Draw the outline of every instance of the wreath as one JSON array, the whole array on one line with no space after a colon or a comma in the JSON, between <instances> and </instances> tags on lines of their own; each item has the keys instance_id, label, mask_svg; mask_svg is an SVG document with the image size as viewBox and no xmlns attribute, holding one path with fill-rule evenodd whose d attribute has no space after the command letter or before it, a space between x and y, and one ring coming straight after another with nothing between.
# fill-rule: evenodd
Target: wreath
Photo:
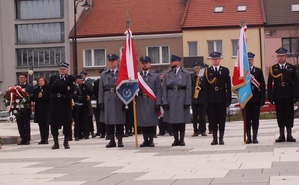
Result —
<instances>
[{"instance_id":1,"label":"wreath","mask_svg":"<svg viewBox=\"0 0 299 185\"><path fill-rule=\"evenodd\" d=\"M12 114L16 116L20 116L20 111L29 109L31 108L30 97L28 93L22 87L18 86L9 86L3 97L3 101L5 106L6 106L7 111L12 113Z\"/></svg>"}]
</instances>

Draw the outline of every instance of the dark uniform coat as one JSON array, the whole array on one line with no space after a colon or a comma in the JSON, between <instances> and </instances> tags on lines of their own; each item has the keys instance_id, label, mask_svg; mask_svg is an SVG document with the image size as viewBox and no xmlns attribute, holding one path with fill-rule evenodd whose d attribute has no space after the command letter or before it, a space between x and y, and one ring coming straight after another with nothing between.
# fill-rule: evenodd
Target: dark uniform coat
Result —
<instances>
[{"instance_id":1,"label":"dark uniform coat","mask_svg":"<svg viewBox=\"0 0 299 185\"><path fill-rule=\"evenodd\" d=\"M269 101L274 101L278 99L289 99L298 98L298 87L299 89L298 75L296 71L296 67L292 64L286 63L285 65L285 69L281 69L279 64L274 64L276 65L271 66L273 74L269 73L268 82L268 97ZM281 74L282 76L279 75ZM271 84L274 83L273 85Z\"/></svg>"},{"instance_id":2,"label":"dark uniform coat","mask_svg":"<svg viewBox=\"0 0 299 185\"><path fill-rule=\"evenodd\" d=\"M255 102L261 104L259 105L264 105L265 99L265 82L262 70L261 69L254 66L253 65L251 72L251 73L254 77L260 84L259 88L257 88L251 81L251 85L252 93L253 97L248 101L250 102Z\"/></svg>"},{"instance_id":3,"label":"dark uniform coat","mask_svg":"<svg viewBox=\"0 0 299 185\"><path fill-rule=\"evenodd\" d=\"M192 74L191 76L192 92L191 96L192 98L192 104L205 104L207 103L206 94L206 90L204 88L204 84L203 77L199 77L195 74ZM200 80L200 84L199 86L201 89L199 93L198 98L194 98L194 96L196 84L198 78L200 79L199 82Z\"/></svg>"},{"instance_id":4,"label":"dark uniform coat","mask_svg":"<svg viewBox=\"0 0 299 185\"><path fill-rule=\"evenodd\" d=\"M228 105L230 105L231 101L231 81L228 68L221 66L219 66L219 71L216 73L212 67L207 68L204 75L205 75L204 80L205 89L207 90L207 97L208 103L224 103ZM208 81L212 82L211 81L215 78L216 79L214 83L210 84Z\"/></svg>"},{"instance_id":5,"label":"dark uniform coat","mask_svg":"<svg viewBox=\"0 0 299 185\"><path fill-rule=\"evenodd\" d=\"M123 103L117 95L115 90L118 74L118 70L113 76L111 73L109 69L102 72L101 75L99 86L99 96L98 103L100 104L104 104L104 111L101 110L100 119L100 121L105 123L107 125L112 125L125 124L125 118L124 105Z\"/></svg>"},{"instance_id":6,"label":"dark uniform coat","mask_svg":"<svg viewBox=\"0 0 299 185\"><path fill-rule=\"evenodd\" d=\"M142 127L157 126L159 122L158 118L158 114L155 110L155 106L158 105L162 105L162 94L161 82L159 78L159 75L150 71L149 71L146 77L143 77L143 78L145 82L150 88L154 93L156 97L156 102L154 101L150 98L140 89L140 90L136 99L137 108L137 122L138 126Z\"/></svg>"},{"instance_id":7,"label":"dark uniform coat","mask_svg":"<svg viewBox=\"0 0 299 185\"><path fill-rule=\"evenodd\" d=\"M35 107L34 122L37 123L47 123L48 117L49 108L50 94L50 90L49 85L45 85L42 87L38 87L34 89L33 94L31 98L31 101L35 102ZM42 93L42 97L40 98L39 99L38 95L41 91Z\"/></svg>"},{"instance_id":8,"label":"dark uniform coat","mask_svg":"<svg viewBox=\"0 0 299 185\"><path fill-rule=\"evenodd\" d=\"M178 123L185 123L190 122L191 119L190 114L190 108L184 108L184 105L190 106L191 104L191 77L189 71L188 71L184 68L180 67L180 68L177 74L175 74L175 70L174 69L170 69L165 72L163 79L163 105L169 105L169 110L164 109L164 121L167 123L173 124Z\"/></svg>"},{"instance_id":9,"label":"dark uniform coat","mask_svg":"<svg viewBox=\"0 0 299 185\"><path fill-rule=\"evenodd\" d=\"M51 97L50 96L49 117L48 122L50 125L67 126L71 125L72 119L72 95L74 92L74 83L75 79L72 75L67 75L62 79L61 80L59 75L52 75L50 78L50 82L49 82Z\"/></svg>"}]
</instances>

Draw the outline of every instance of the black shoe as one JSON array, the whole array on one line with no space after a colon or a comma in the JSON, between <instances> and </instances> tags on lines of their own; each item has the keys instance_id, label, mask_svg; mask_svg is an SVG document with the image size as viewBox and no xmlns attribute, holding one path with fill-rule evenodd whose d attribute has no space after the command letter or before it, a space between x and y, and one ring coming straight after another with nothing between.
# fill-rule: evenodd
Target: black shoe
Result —
<instances>
[{"instance_id":1,"label":"black shoe","mask_svg":"<svg viewBox=\"0 0 299 185\"><path fill-rule=\"evenodd\" d=\"M296 139L291 136L293 135L288 135L287 138L287 142L296 142Z\"/></svg>"},{"instance_id":2,"label":"black shoe","mask_svg":"<svg viewBox=\"0 0 299 185\"><path fill-rule=\"evenodd\" d=\"M164 136L165 134L166 133L162 134L164 133L159 133L158 136Z\"/></svg>"},{"instance_id":3,"label":"black shoe","mask_svg":"<svg viewBox=\"0 0 299 185\"><path fill-rule=\"evenodd\" d=\"M46 141L40 140L42 141L38 142L39 145L44 144L48 144L48 141Z\"/></svg>"},{"instance_id":4,"label":"black shoe","mask_svg":"<svg viewBox=\"0 0 299 185\"><path fill-rule=\"evenodd\" d=\"M69 144L67 140L65 140L64 143L64 148L66 149L70 149L70 148Z\"/></svg>"},{"instance_id":5,"label":"black shoe","mask_svg":"<svg viewBox=\"0 0 299 185\"><path fill-rule=\"evenodd\" d=\"M247 144L253 143L252 142L251 138L247 138L246 143Z\"/></svg>"},{"instance_id":6,"label":"black shoe","mask_svg":"<svg viewBox=\"0 0 299 185\"><path fill-rule=\"evenodd\" d=\"M179 146L180 144L179 140L174 140L174 143L173 141L172 146Z\"/></svg>"},{"instance_id":7,"label":"black shoe","mask_svg":"<svg viewBox=\"0 0 299 185\"><path fill-rule=\"evenodd\" d=\"M224 141L223 140L219 140L219 145L224 145Z\"/></svg>"},{"instance_id":8,"label":"black shoe","mask_svg":"<svg viewBox=\"0 0 299 185\"><path fill-rule=\"evenodd\" d=\"M102 135L101 133L100 138L105 138L105 135Z\"/></svg>"},{"instance_id":9,"label":"black shoe","mask_svg":"<svg viewBox=\"0 0 299 185\"><path fill-rule=\"evenodd\" d=\"M285 136L280 136L274 141L277 142L285 142L286 141Z\"/></svg>"},{"instance_id":10,"label":"black shoe","mask_svg":"<svg viewBox=\"0 0 299 185\"><path fill-rule=\"evenodd\" d=\"M51 149L59 149L59 144L54 144Z\"/></svg>"},{"instance_id":11,"label":"black shoe","mask_svg":"<svg viewBox=\"0 0 299 185\"><path fill-rule=\"evenodd\" d=\"M180 146L185 146L186 145L184 141L185 140L180 140Z\"/></svg>"},{"instance_id":12,"label":"black shoe","mask_svg":"<svg viewBox=\"0 0 299 185\"><path fill-rule=\"evenodd\" d=\"M84 136L84 139L89 139L89 136Z\"/></svg>"},{"instance_id":13,"label":"black shoe","mask_svg":"<svg viewBox=\"0 0 299 185\"><path fill-rule=\"evenodd\" d=\"M144 141L144 142L140 144L140 147L145 147L149 146L149 145L148 141Z\"/></svg>"},{"instance_id":14,"label":"black shoe","mask_svg":"<svg viewBox=\"0 0 299 185\"><path fill-rule=\"evenodd\" d=\"M79 141L79 138L77 137L75 137L75 141Z\"/></svg>"},{"instance_id":15,"label":"black shoe","mask_svg":"<svg viewBox=\"0 0 299 185\"><path fill-rule=\"evenodd\" d=\"M116 145L115 141L113 142L114 141L110 141L106 146L106 148L109 148L116 147Z\"/></svg>"},{"instance_id":16,"label":"black shoe","mask_svg":"<svg viewBox=\"0 0 299 185\"><path fill-rule=\"evenodd\" d=\"M96 136L100 136L101 134L100 133L96 133Z\"/></svg>"},{"instance_id":17,"label":"black shoe","mask_svg":"<svg viewBox=\"0 0 299 185\"><path fill-rule=\"evenodd\" d=\"M127 132L122 136L125 137L129 137L129 134Z\"/></svg>"},{"instance_id":18,"label":"black shoe","mask_svg":"<svg viewBox=\"0 0 299 185\"><path fill-rule=\"evenodd\" d=\"M211 145L218 145L218 141L213 139L213 142L212 140Z\"/></svg>"},{"instance_id":19,"label":"black shoe","mask_svg":"<svg viewBox=\"0 0 299 185\"><path fill-rule=\"evenodd\" d=\"M129 132L129 136L133 136L133 133L131 132Z\"/></svg>"},{"instance_id":20,"label":"black shoe","mask_svg":"<svg viewBox=\"0 0 299 185\"><path fill-rule=\"evenodd\" d=\"M124 145L122 141L118 141L118 147L124 147Z\"/></svg>"},{"instance_id":21,"label":"black shoe","mask_svg":"<svg viewBox=\"0 0 299 185\"><path fill-rule=\"evenodd\" d=\"M96 137L96 133L95 135L94 132L91 132L91 137L94 138Z\"/></svg>"},{"instance_id":22,"label":"black shoe","mask_svg":"<svg viewBox=\"0 0 299 185\"><path fill-rule=\"evenodd\" d=\"M17 145L25 145L26 141L21 140L18 144L17 142Z\"/></svg>"}]
</instances>

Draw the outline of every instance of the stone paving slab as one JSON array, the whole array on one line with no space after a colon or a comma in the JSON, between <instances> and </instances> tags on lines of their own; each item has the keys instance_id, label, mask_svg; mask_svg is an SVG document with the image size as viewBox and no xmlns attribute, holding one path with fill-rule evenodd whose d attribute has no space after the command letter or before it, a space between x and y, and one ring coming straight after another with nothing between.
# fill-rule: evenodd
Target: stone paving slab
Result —
<instances>
[{"instance_id":1,"label":"stone paving slab","mask_svg":"<svg viewBox=\"0 0 299 185\"><path fill-rule=\"evenodd\" d=\"M174 137L166 135L155 139L156 148L136 148L134 137L124 138L124 148L104 148L108 141L98 138L70 142L71 150L65 150L62 145L63 141L61 137L59 150L51 150L52 139L49 145L38 145L39 133L37 124L31 124L33 138L30 145L19 146L15 144L3 145L0 151L0 185L28 184L59 185L91 185L95 184L148 185L179 185L183 184L218 185L226 185L230 184L241 185L299 185L299 144L286 142L282 143L274 143L275 138L278 137L278 129L276 125L276 120L262 120L260 126L258 139L260 144L243 144L243 122L227 122L224 139L225 145L210 146L212 135L192 137L193 129L191 124L187 124L186 130L185 147L170 147ZM0 122L0 136L18 136L16 124ZM298 119L296 118L293 133L294 138L299 138ZM142 135L138 135L139 145L142 141Z\"/></svg>"}]
</instances>

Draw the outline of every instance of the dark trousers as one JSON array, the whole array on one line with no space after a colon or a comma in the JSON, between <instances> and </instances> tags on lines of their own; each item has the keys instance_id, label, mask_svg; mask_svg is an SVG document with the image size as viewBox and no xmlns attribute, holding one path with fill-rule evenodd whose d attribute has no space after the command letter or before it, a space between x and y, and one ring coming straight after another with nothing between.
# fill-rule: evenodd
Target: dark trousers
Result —
<instances>
[{"instance_id":1,"label":"dark trousers","mask_svg":"<svg viewBox=\"0 0 299 185\"><path fill-rule=\"evenodd\" d=\"M294 119L294 109L293 100L291 99L284 99L280 100L275 100L276 113L277 117L278 125L280 128L285 128L283 127L291 128L293 127Z\"/></svg>"},{"instance_id":2,"label":"dark trousers","mask_svg":"<svg viewBox=\"0 0 299 185\"><path fill-rule=\"evenodd\" d=\"M61 129L61 126L55 125L51 125L51 133L53 137L58 137L59 133L58 130ZM65 137L69 137L70 135L71 125L66 125L68 126L63 126L63 133Z\"/></svg>"},{"instance_id":3,"label":"dark trousers","mask_svg":"<svg viewBox=\"0 0 299 185\"><path fill-rule=\"evenodd\" d=\"M126 113L126 117L125 130L126 133L131 133L132 131L134 119L133 112L133 107L131 103L129 104L129 108Z\"/></svg>"},{"instance_id":4,"label":"dark trousers","mask_svg":"<svg viewBox=\"0 0 299 185\"><path fill-rule=\"evenodd\" d=\"M260 108L260 102L254 102L250 101L246 104L245 108L246 114L246 131L250 131L252 126L253 131L254 130L258 130L259 126Z\"/></svg>"},{"instance_id":5,"label":"dark trousers","mask_svg":"<svg viewBox=\"0 0 299 185\"><path fill-rule=\"evenodd\" d=\"M109 136L115 137L114 136L115 132L117 136L121 136L122 137L124 133L124 125L120 124L121 125L107 125L108 132Z\"/></svg>"},{"instance_id":6,"label":"dark trousers","mask_svg":"<svg viewBox=\"0 0 299 185\"><path fill-rule=\"evenodd\" d=\"M204 104L194 104L192 105L193 121L193 128L195 133L199 133L200 130L200 133L205 133L206 131L206 122L205 117L206 113L206 109ZM199 128L198 125L198 120L199 122ZM199 115L199 120L198 118Z\"/></svg>"},{"instance_id":7,"label":"dark trousers","mask_svg":"<svg viewBox=\"0 0 299 185\"><path fill-rule=\"evenodd\" d=\"M48 121L43 121L38 123L40 132L41 140L42 141L48 141L49 133L49 126L47 122Z\"/></svg>"},{"instance_id":8,"label":"dark trousers","mask_svg":"<svg viewBox=\"0 0 299 185\"><path fill-rule=\"evenodd\" d=\"M79 133L79 138L82 133L84 137L88 137L90 132L90 122L89 117L88 113L89 114L88 110L84 109L83 107L79 107L79 131L77 130L75 130L75 132Z\"/></svg>"},{"instance_id":9,"label":"dark trousers","mask_svg":"<svg viewBox=\"0 0 299 185\"><path fill-rule=\"evenodd\" d=\"M174 133L178 132L182 132L185 133L185 129L186 125L185 123L178 123L176 124L170 124L172 125L172 129Z\"/></svg>"},{"instance_id":10,"label":"dark trousers","mask_svg":"<svg viewBox=\"0 0 299 185\"><path fill-rule=\"evenodd\" d=\"M164 135L166 132L166 131L170 134L172 134L172 128L171 124L169 124L163 121L163 117L162 116L159 120L159 126L158 124L159 130L159 134L160 134Z\"/></svg>"},{"instance_id":11,"label":"dark trousers","mask_svg":"<svg viewBox=\"0 0 299 185\"><path fill-rule=\"evenodd\" d=\"M156 134L156 126L151 126L147 127L140 127L140 128L142 132L142 133L155 134Z\"/></svg>"},{"instance_id":12,"label":"dark trousers","mask_svg":"<svg viewBox=\"0 0 299 185\"><path fill-rule=\"evenodd\" d=\"M19 133L22 140L22 142L30 141L31 139L31 137L30 132L31 134L30 125L30 120L31 114L22 114L18 117L17 118L17 124Z\"/></svg>"},{"instance_id":13,"label":"dark trousers","mask_svg":"<svg viewBox=\"0 0 299 185\"><path fill-rule=\"evenodd\" d=\"M80 130L79 115L79 106L77 105L76 104L73 108L72 112L72 116L74 121L74 137L77 138L81 138L82 136L82 134Z\"/></svg>"},{"instance_id":14,"label":"dark trousers","mask_svg":"<svg viewBox=\"0 0 299 185\"><path fill-rule=\"evenodd\" d=\"M89 115L88 118L89 128L89 132L94 132L94 128L93 119L93 115Z\"/></svg>"},{"instance_id":15,"label":"dark trousers","mask_svg":"<svg viewBox=\"0 0 299 185\"><path fill-rule=\"evenodd\" d=\"M219 126L219 131L223 131L225 130L226 112L226 104L224 103L210 103L208 104L209 112L209 118L210 124L212 131L218 131L218 124Z\"/></svg>"}]
</instances>

